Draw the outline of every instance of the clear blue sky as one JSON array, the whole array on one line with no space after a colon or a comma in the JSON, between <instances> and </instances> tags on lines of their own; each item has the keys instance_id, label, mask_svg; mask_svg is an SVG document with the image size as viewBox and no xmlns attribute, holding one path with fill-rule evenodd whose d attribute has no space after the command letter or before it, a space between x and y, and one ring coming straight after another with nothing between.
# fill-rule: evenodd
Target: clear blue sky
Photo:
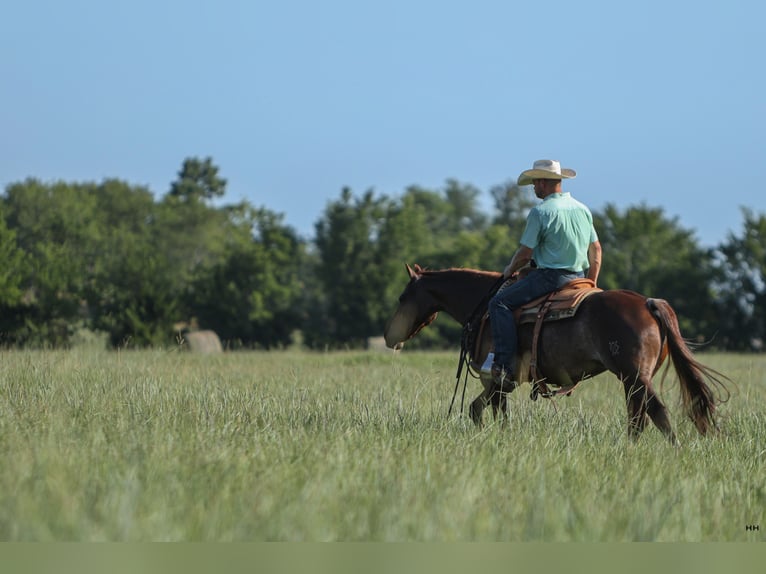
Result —
<instances>
[{"instance_id":1,"label":"clear blue sky","mask_svg":"<svg viewBox=\"0 0 766 574\"><path fill-rule=\"evenodd\" d=\"M611 202L623 208L643 202L679 219L705 245L714 245L742 229L741 205L765 212L766 44L766 3L761 0L626 2L609 1L415 0L230 1L160 0L5 1L0 9L0 187L32 176L44 180L95 181L114 176L164 195L186 156L212 157L228 182L227 203L244 199L285 215L285 222L309 238L328 201L338 198L342 186L396 197L411 183L438 189L450 177L483 190L488 211L490 187L513 179L537 158L556 158L579 175L564 188L596 210Z\"/></svg>"}]
</instances>

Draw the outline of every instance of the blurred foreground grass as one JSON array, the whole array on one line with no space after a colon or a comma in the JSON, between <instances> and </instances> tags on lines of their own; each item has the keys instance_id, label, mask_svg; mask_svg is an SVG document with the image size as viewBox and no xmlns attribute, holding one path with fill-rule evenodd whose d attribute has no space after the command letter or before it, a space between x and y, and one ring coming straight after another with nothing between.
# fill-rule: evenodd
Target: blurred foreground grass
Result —
<instances>
[{"instance_id":1,"label":"blurred foreground grass","mask_svg":"<svg viewBox=\"0 0 766 574\"><path fill-rule=\"evenodd\" d=\"M510 398L511 418L507 425L491 423L478 430L462 415L446 416L454 384L457 353L229 353L213 357L160 351L116 352L2 352L0 367L0 540L15 541L750 541L766 539L766 357L758 355L700 355L703 362L726 373L736 382L731 400L720 408L721 434L703 439L680 413L677 383L666 383L663 395L683 447L674 450L651 425L637 444L628 441L622 386L609 374L579 386L572 398L531 403L526 386ZM479 382L469 379L466 403L479 391Z\"/></svg>"}]
</instances>

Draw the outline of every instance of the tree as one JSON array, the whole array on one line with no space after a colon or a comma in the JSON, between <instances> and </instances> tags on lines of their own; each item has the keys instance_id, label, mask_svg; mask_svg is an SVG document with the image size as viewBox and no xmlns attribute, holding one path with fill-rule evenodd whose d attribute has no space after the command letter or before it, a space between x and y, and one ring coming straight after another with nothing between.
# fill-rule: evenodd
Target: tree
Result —
<instances>
[{"instance_id":1,"label":"tree","mask_svg":"<svg viewBox=\"0 0 766 574\"><path fill-rule=\"evenodd\" d=\"M225 192L226 180L218 177L218 167L213 164L211 157L202 161L196 158L186 158L178 175L178 179L171 184L170 190L161 201L155 214L156 233L161 244L166 251L169 264L175 269L174 287L181 293L200 271L215 263L223 256L231 229L226 209L216 209L204 200L222 196Z\"/></svg>"},{"instance_id":2,"label":"tree","mask_svg":"<svg viewBox=\"0 0 766 574\"><path fill-rule=\"evenodd\" d=\"M15 232L17 248L26 255L21 287L24 292L23 299L12 308L5 311L9 342L16 344L53 345L66 345L77 323L84 318L83 295L93 267L93 247L100 239L93 184L69 184L62 182L45 184L33 178L7 187L3 207L6 225Z\"/></svg>"},{"instance_id":3,"label":"tree","mask_svg":"<svg viewBox=\"0 0 766 574\"><path fill-rule=\"evenodd\" d=\"M173 339L173 324L180 315L180 292L176 283L178 272L169 257L161 220L158 216L160 209L149 189L137 187L115 180L106 180L95 189L98 222L103 228L100 241L94 248L92 276L86 295L93 328L107 333L110 344L115 347L131 346L139 347L168 345Z\"/></svg>"},{"instance_id":4,"label":"tree","mask_svg":"<svg viewBox=\"0 0 766 574\"><path fill-rule=\"evenodd\" d=\"M519 186L514 182L506 182L506 183L492 187L489 192L493 198L494 203L495 215L492 220L492 224L507 226L517 245L526 224L526 218L530 211L536 204L534 196L527 190Z\"/></svg>"},{"instance_id":5,"label":"tree","mask_svg":"<svg viewBox=\"0 0 766 574\"><path fill-rule=\"evenodd\" d=\"M227 180L218 176L219 168L212 163L212 158L208 157L203 160L193 157L184 160L182 167L178 174L178 179L171 184L169 196L184 202L195 202L211 200L225 195Z\"/></svg>"},{"instance_id":6,"label":"tree","mask_svg":"<svg viewBox=\"0 0 766 574\"><path fill-rule=\"evenodd\" d=\"M479 189L469 184L465 184L453 179L448 179L443 193L446 204L450 222L445 231L449 232L472 231L481 231L487 227L487 217L481 210L477 200L481 193Z\"/></svg>"},{"instance_id":7,"label":"tree","mask_svg":"<svg viewBox=\"0 0 766 574\"><path fill-rule=\"evenodd\" d=\"M399 199L376 198L371 190L359 199L347 188L342 191L340 199L330 205L317 225L316 241L318 261L316 274L320 288L310 323L308 341L314 346L362 346L368 337L380 335L407 279L403 265L416 263L432 268L463 266L497 268L501 259L503 267L514 249L507 229L499 225L487 228L487 218L478 209L476 188L449 181L441 192L410 186ZM459 327L448 321L438 321L414 343L418 347L455 345L459 338Z\"/></svg>"},{"instance_id":8,"label":"tree","mask_svg":"<svg viewBox=\"0 0 766 574\"><path fill-rule=\"evenodd\" d=\"M303 294L306 281L305 272L305 245L291 228L282 224L282 216L264 208L256 209L244 203L227 209L230 230L225 253L217 262L199 272L191 283L186 296L189 314L205 327L214 329L230 348L241 346L268 348L283 347L291 343L293 333L300 325L304 311Z\"/></svg>"},{"instance_id":9,"label":"tree","mask_svg":"<svg viewBox=\"0 0 766 574\"><path fill-rule=\"evenodd\" d=\"M477 266L482 250L478 245L487 227L487 217L481 211L478 203L479 189L449 178L443 190L430 190L415 186L408 187L400 200L401 209L403 213L415 214L418 229L421 239L412 245L417 247L416 259L422 264L432 268L442 268L458 266Z\"/></svg>"},{"instance_id":10,"label":"tree","mask_svg":"<svg viewBox=\"0 0 766 574\"><path fill-rule=\"evenodd\" d=\"M747 208L743 208L744 223L741 235L729 234L726 241L718 248L716 263L717 279L714 285L718 293L716 306L719 312L721 328L721 337L728 348L739 350L762 349L766 339L766 215L758 214Z\"/></svg>"},{"instance_id":11,"label":"tree","mask_svg":"<svg viewBox=\"0 0 766 574\"><path fill-rule=\"evenodd\" d=\"M717 329L716 318L713 306L713 295L709 281L712 271L712 253L698 246L692 231L682 228L676 218L666 219L662 208L651 208L645 205L630 207L623 211L609 203L601 213L594 212L594 222L603 250L603 262L599 282L601 287L607 289L626 289L635 291L647 296L665 298L672 304L678 315L680 325L685 336L705 341L713 336Z\"/></svg>"},{"instance_id":12,"label":"tree","mask_svg":"<svg viewBox=\"0 0 766 574\"><path fill-rule=\"evenodd\" d=\"M444 257L440 253L441 240L434 237L434 233L427 223L429 214L425 206L417 201L416 194L407 193L397 200L387 200L384 204L385 212L376 241L371 246L378 264L374 269L375 281L381 288L379 301L373 311L375 330L369 335L381 335L390 315L396 307L397 299L409 278L405 270L405 264L420 264L433 266ZM443 346L443 337L441 331L437 327L425 331L422 336L414 341L416 347L423 348ZM446 322L447 326L452 328L452 323Z\"/></svg>"},{"instance_id":13,"label":"tree","mask_svg":"<svg viewBox=\"0 0 766 574\"><path fill-rule=\"evenodd\" d=\"M172 271L162 250L150 234L129 241L113 246L113 258L103 266L104 276L100 295L93 306L94 311L93 324L95 328L109 333L109 343L115 347L129 346L134 347L165 346L172 341L173 325L181 315L180 304L180 294L172 288Z\"/></svg>"},{"instance_id":14,"label":"tree","mask_svg":"<svg viewBox=\"0 0 766 574\"><path fill-rule=\"evenodd\" d=\"M385 220L389 200L385 198L376 198L371 190L357 199L349 188L343 188L340 199L329 204L323 217L317 222L315 243L318 257L316 276L321 288L321 300L316 301L307 328L307 342L312 346L331 346L362 347L366 345L368 337L381 333L387 306L383 300L387 286L378 259L377 245Z\"/></svg>"},{"instance_id":15,"label":"tree","mask_svg":"<svg viewBox=\"0 0 766 574\"><path fill-rule=\"evenodd\" d=\"M0 309L6 309L18 306L22 302L23 292L23 284L26 273L27 260L24 253L17 244L16 232L8 228L3 212L2 204L0 204ZM0 312L0 317L4 316Z\"/></svg>"}]
</instances>

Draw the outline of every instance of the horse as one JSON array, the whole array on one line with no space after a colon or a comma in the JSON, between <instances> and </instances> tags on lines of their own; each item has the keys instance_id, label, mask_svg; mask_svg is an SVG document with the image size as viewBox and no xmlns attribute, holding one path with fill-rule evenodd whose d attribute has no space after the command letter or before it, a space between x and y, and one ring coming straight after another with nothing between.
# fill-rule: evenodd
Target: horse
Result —
<instances>
[{"instance_id":1,"label":"horse","mask_svg":"<svg viewBox=\"0 0 766 574\"><path fill-rule=\"evenodd\" d=\"M648 417L672 444L678 444L667 411L654 389L653 378L669 354L679 380L683 409L702 436L717 430L715 411L718 403L728 399L728 391L724 382L728 377L698 361L682 337L675 312L666 300L650 298L629 290L598 290L581 301L575 315L545 324L534 334L534 324L520 324L516 381L533 383L533 394L537 380L568 394L580 382L606 371L613 373L623 383L628 413L628 432L631 439L638 439L645 428ZM502 281L501 273L461 268L428 270L406 264L409 280L398 300L397 308L385 325L384 336L388 348L399 349L444 311L465 328L476 325L475 315L485 311L489 293ZM507 395L515 389L500 389L481 367L493 347L491 330L487 324L475 335L476 341L468 347L469 367L482 383L485 390L470 403L469 414L475 424L481 426L483 410L491 403L495 416L507 417ZM535 372L541 378L531 380L529 369L533 351L533 338L536 344ZM662 381L671 366L668 361Z\"/></svg>"}]
</instances>

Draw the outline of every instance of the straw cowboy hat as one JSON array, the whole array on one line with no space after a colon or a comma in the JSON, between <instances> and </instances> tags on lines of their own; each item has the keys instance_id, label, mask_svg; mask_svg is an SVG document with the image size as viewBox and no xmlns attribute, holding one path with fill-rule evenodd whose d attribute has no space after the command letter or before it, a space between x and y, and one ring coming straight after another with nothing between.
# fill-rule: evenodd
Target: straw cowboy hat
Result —
<instances>
[{"instance_id":1,"label":"straw cowboy hat","mask_svg":"<svg viewBox=\"0 0 766 574\"><path fill-rule=\"evenodd\" d=\"M571 169L561 168L560 163L555 160L538 160L534 162L532 169L523 171L518 178L517 184L520 186L532 184L534 179L552 179L556 180L567 179L576 177L576 171Z\"/></svg>"}]
</instances>

